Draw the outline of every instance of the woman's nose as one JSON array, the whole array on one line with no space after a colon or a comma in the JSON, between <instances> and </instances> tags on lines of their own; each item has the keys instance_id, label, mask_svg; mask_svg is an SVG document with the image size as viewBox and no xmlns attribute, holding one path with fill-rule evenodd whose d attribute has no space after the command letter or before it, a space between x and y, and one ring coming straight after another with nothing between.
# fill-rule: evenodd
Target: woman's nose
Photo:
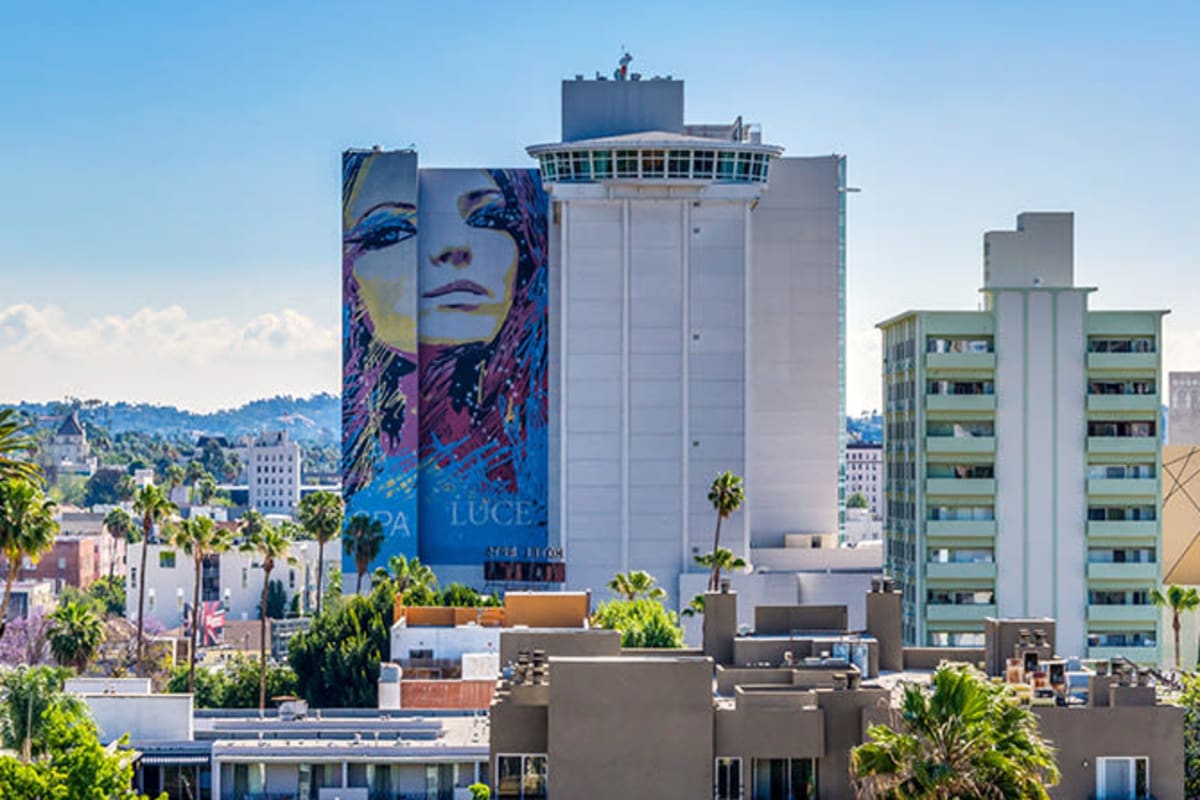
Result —
<instances>
[{"instance_id":1,"label":"woman's nose","mask_svg":"<svg viewBox=\"0 0 1200 800\"><path fill-rule=\"evenodd\" d=\"M470 266L472 259L471 247L463 245L445 248L436 254L430 256L430 262L435 266L451 266L459 270Z\"/></svg>"}]
</instances>

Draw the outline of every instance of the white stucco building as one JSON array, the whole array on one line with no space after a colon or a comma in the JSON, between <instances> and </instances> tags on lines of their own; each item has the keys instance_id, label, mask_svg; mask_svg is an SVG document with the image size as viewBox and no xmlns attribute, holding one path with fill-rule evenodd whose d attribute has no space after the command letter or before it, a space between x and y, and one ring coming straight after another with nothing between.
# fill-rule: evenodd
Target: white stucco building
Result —
<instances>
[{"instance_id":1,"label":"white stucco building","mask_svg":"<svg viewBox=\"0 0 1200 800\"><path fill-rule=\"evenodd\" d=\"M283 514L294 516L299 502L302 458L299 444L291 440L286 430L262 433L246 439L240 449L240 457L245 470L249 492L249 506L265 514Z\"/></svg>"},{"instance_id":2,"label":"white stucco building","mask_svg":"<svg viewBox=\"0 0 1200 800\"><path fill-rule=\"evenodd\" d=\"M205 560L201 573L201 602L223 601L228 620L257 620L263 584L263 572L255 555L235 549ZM194 571L192 561L185 553L168 545L152 543L147 554L146 615L169 629L182 625L185 604L191 605L193 595ZM307 594L307 612L312 613L316 604L317 580L317 542L300 541L292 543L291 552L296 564L277 563L270 577L283 583L289 604L294 596ZM138 584L142 542L128 545L128 572L125 577L127 597L126 615L132 619L137 615ZM339 537L327 543L324 550L325 561L324 576L327 583L331 570L341 564L341 541Z\"/></svg>"},{"instance_id":3,"label":"white stucco building","mask_svg":"<svg viewBox=\"0 0 1200 800\"><path fill-rule=\"evenodd\" d=\"M839 526L839 464L843 448L845 157L787 157L739 117L730 125L685 124L683 81L657 78L630 82L576 79L562 85L562 141L527 148L540 162L543 183L551 196L550 251L550 540L565 550L568 588L600 590L616 571L646 569L686 604L694 578L703 582L692 556L711 550L714 516L705 494L714 476L727 469L746 477L747 505L724 524L721 542L753 562L755 548L781 548L787 533L837 533Z\"/></svg>"},{"instance_id":4,"label":"white stucco building","mask_svg":"<svg viewBox=\"0 0 1200 800\"><path fill-rule=\"evenodd\" d=\"M1104 658L1119 653L1139 661L1156 661L1158 613L1148 595L1160 583L1161 321L1164 311L1093 311L1087 305L1092 288L1074 285L1073 217L1070 213L1027 213L1019 215L1016 230L985 233L983 311L909 311L883 322L887 567L903 590L905 640L922 645L969 645L981 641L985 617L1055 618L1061 655Z\"/></svg>"}]
</instances>

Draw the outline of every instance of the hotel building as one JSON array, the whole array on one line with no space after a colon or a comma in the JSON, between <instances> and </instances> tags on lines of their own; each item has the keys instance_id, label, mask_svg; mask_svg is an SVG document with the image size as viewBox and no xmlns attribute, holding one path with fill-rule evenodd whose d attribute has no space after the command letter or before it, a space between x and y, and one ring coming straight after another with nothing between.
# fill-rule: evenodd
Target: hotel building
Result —
<instances>
[{"instance_id":1,"label":"hotel building","mask_svg":"<svg viewBox=\"0 0 1200 800\"><path fill-rule=\"evenodd\" d=\"M985 616L1052 617L1058 620L1058 644L1063 655L1102 657L1119 653L1139 661L1157 660L1157 612L1148 595L1160 582L1160 491L1161 319L1165 311L1089 311L1090 289L1073 284L1073 216L1068 213L1026 213L1019 216L1016 230L985 233L983 304L979 311L909 311L882 322L885 423L886 566L903 591L903 629L906 642L924 645L971 645L981 641Z\"/></svg>"}]
</instances>

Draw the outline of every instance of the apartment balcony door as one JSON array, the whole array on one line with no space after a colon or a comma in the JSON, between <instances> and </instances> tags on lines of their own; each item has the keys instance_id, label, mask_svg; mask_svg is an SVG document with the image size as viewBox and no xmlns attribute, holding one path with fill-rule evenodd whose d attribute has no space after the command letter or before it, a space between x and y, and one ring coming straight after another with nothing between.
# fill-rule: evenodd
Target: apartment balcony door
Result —
<instances>
[{"instance_id":1,"label":"apartment balcony door","mask_svg":"<svg viewBox=\"0 0 1200 800\"><path fill-rule=\"evenodd\" d=\"M817 800L816 776L816 766L813 759L753 759L753 777L752 800Z\"/></svg>"},{"instance_id":2,"label":"apartment balcony door","mask_svg":"<svg viewBox=\"0 0 1200 800\"><path fill-rule=\"evenodd\" d=\"M1106 757L1096 759L1097 781L1097 800L1146 800L1150 797L1149 786L1149 759L1145 757Z\"/></svg>"}]
</instances>

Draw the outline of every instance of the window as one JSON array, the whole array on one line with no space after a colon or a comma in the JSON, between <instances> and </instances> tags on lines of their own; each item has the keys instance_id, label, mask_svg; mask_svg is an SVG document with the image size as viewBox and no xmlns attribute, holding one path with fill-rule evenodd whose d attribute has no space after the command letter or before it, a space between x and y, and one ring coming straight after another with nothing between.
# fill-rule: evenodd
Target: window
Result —
<instances>
[{"instance_id":1,"label":"window","mask_svg":"<svg viewBox=\"0 0 1200 800\"><path fill-rule=\"evenodd\" d=\"M1088 352L1093 353L1155 353L1154 341L1153 337L1131 337L1117 338L1089 337L1088 344Z\"/></svg>"},{"instance_id":2,"label":"window","mask_svg":"<svg viewBox=\"0 0 1200 800\"><path fill-rule=\"evenodd\" d=\"M613 167L612 152L607 150L601 151L593 151L592 156L593 176L597 179L607 179L612 177L613 173Z\"/></svg>"},{"instance_id":3,"label":"window","mask_svg":"<svg viewBox=\"0 0 1200 800\"><path fill-rule=\"evenodd\" d=\"M735 175L736 153L728 152L722 152L718 154L717 175L717 180L726 181L731 181L735 179Z\"/></svg>"},{"instance_id":4,"label":"window","mask_svg":"<svg viewBox=\"0 0 1200 800\"><path fill-rule=\"evenodd\" d=\"M1129 631L1121 632L1106 631L1102 632L1089 632L1088 637L1088 647L1116 647L1120 648L1143 647L1157 647L1156 638L1154 631Z\"/></svg>"},{"instance_id":5,"label":"window","mask_svg":"<svg viewBox=\"0 0 1200 800\"><path fill-rule=\"evenodd\" d=\"M1088 436L1093 437L1155 437L1156 426L1154 421L1089 421L1088 426Z\"/></svg>"},{"instance_id":6,"label":"window","mask_svg":"<svg viewBox=\"0 0 1200 800\"><path fill-rule=\"evenodd\" d=\"M715 787L714 796L715 800L742 800L743 795L742 774L742 758L732 757L734 758L716 758L715 763Z\"/></svg>"},{"instance_id":7,"label":"window","mask_svg":"<svg viewBox=\"0 0 1200 800\"><path fill-rule=\"evenodd\" d=\"M669 178L690 178L690 151L684 151L674 150L668 152L667 173Z\"/></svg>"},{"instance_id":8,"label":"window","mask_svg":"<svg viewBox=\"0 0 1200 800\"><path fill-rule=\"evenodd\" d=\"M616 173L618 178L634 178L638 177L638 152L631 150L618 150L616 153Z\"/></svg>"},{"instance_id":9,"label":"window","mask_svg":"<svg viewBox=\"0 0 1200 800\"><path fill-rule=\"evenodd\" d=\"M520 800L544 800L547 794L548 760L544 754L536 755L497 755L496 785L498 798L516 798Z\"/></svg>"},{"instance_id":10,"label":"window","mask_svg":"<svg viewBox=\"0 0 1200 800\"><path fill-rule=\"evenodd\" d=\"M992 549L984 548L932 548L929 552L929 563L994 563L994 553Z\"/></svg>"},{"instance_id":11,"label":"window","mask_svg":"<svg viewBox=\"0 0 1200 800\"><path fill-rule=\"evenodd\" d=\"M641 152L642 170L641 175L645 178L660 178L664 177L665 162L664 151L656 150L649 150Z\"/></svg>"},{"instance_id":12,"label":"window","mask_svg":"<svg viewBox=\"0 0 1200 800\"><path fill-rule=\"evenodd\" d=\"M988 353L993 352L993 342L991 338L950 338L928 337L926 353Z\"/></svg>"},{"instance_id":13,"label":"window","mask_svg":"<svg viewBox=\"0 0 1200 800\"><path fill-rule=\"evenodd\" d=\"M815 762L811 759L754 759L752 763L753 781L752 800L816 800L817 795Z\"/></svg>"},{"instance_id":14,"label":"window","mask_svg":"<svg viewBox=\"0 0 1200 800\"><path fill-rule=\"evenodd\" d=\"M1132 548L1116 549L1090 548L1088 552L1088 563L1155 563L1156 552L1154 548Z\"/></svg>"},{"instance_id":15,"label":"window","mask_svg":"<svg viewBox=\"0 0 1200 800\"><path fill-rule=\"evenodd\" d=\"M994 382L990 380L964 381L931 380L927 382L927 393L931 395L990 395L994 393Z\"/></svg>"},{"instance_id":16,"label":"window","mask_svg":"<svg viewBox=\"0 0 1200 800\"><path fill-rule=\"evenodd\" d=\"M993 605L995 601L994 593L990 591L956 591L930 590L927 594L927 602L931 605Z\"/></svg>"},{"instance_id":17,"label":"window","mask_svg":"<svg viewBox=\"0 0 1200 800\"><path fill-rule=\"evenodd\" d=\"M944 422L931 420L927 424L927 435L931 437L950 437L961 438L990 437L994 436L994 422L990 421L966 422Z\"/></svg>"},{"instance_id":18,"label":"window","mask_svg":"<svg viewBox=\"0 0 1200 800\"><path fill-rule=\"evenodd\" d=\"M165 569L173 569L176 565L176 553L173 551L160 551L159 556L159 567Z\"/></svg>"},{"instance_id":19,"label":"window","mask_svg":"<svg viewBox=\"0 0 1200 800\"><path fill-rule=\"evenodd\" d=\"M715 161L715 151L695 151L693 161L693 177L700 179L712 179Z\"/></svg>"},{"instance_id":20,"label":"window","mask_svg":"<svg viewBox=\"0 0 1200 800\"><path fill-rule=\"evenodd\" d=\"M927 634L928 645L934 647L981 647L985 646L984 634L979 633L934 631Z\"/></svg>"},{"instance_id":21,"label":"window","mask_svg":"<svg viewBox=\"0 0 1200 800\"><path fill-rule=\"evenodd\" d=\"M1102 757L1096 759L1097 800L1142 800L1150 797L1149 780L1149 759L1145 757Z\"/></svg>"}]
</instances>

